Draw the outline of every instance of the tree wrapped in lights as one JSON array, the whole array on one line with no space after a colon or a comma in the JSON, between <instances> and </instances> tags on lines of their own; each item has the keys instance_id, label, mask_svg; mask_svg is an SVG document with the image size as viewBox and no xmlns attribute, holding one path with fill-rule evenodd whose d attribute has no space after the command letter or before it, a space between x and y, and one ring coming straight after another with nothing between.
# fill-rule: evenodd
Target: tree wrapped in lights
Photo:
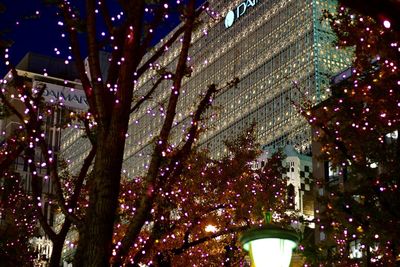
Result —
<instances>
[{"instance_id":1,"label":"tree wrapped in lights","mask_svg":"<svg viewBox=\"0 0 400 267\"><path fill-rule=\"evenodd\" d=\"M60 260L64 242L73 222L67 216L60 226L59 230L55 231L48 220L43 205L45 201L51 204L53 199L59 203L64 203L58 207L65 210L76 208L77 203L77 199L81 190L76 190L72 196L73 200L65 205L65 197L62 191L60 177L52 175L54 179L50 180L57 186L56 194L52 195L44 194L42 189L43 181L49 179L47 172L47 166L52 166L52 171L57 172L59 166L55 159L53 148L47 141L45 137L45 131L48 130L44 125L44 121L51 116L58 107L47 105L42 98L44 88L38 89L32 87L31 83L23 77L19 76L15 69L12 69L13 80L7 86L2 88L0 94L1 102L7 112L13 116L16 121L10 123L19 125L16 130L9 133L1 133L9 135L1 144L1 148L0 153L2 157L0 161L0 170L1 180L5 182L10 179L9 170L12 163L19 157L26 163L29 170L31 179L29 183L26 187L32 189L24 194L30 194L29 201L22 202L19 212L27 211L34 212L37 221L32 221L33 224L39 221L41 227L53 244L50 262L51 266L58 266ZM83 182L83 178L86 173L85 169L90 167L90 161L83 164L81 175L77 176L80 184L77 182L74 186L80 188ZM21 194L21 188L17 186L12 186L5 193L11 196ZM23 230L18 222L16 225L19 230ZM21 179L13 182L22 184Z\"/></svg>"},{"instance_id":2,"label":"tree wrapped in lights","mask_svg":"<svg viewBox=\"0 0 400 267\"><path fill-rule=\"evenodd\" d=\"M95 127L87 127L89 136L94 136L91 149L78 176L72 199L77 200L91 163L94 159L93 174L89 189L89 203L83 218L74 212L77 206L77 201L66 201L56 163L52 155L52 151L42 134L41 126L45 117L38 113L43 112L36 101L41 98L42 91L36 92L37 88L30 88L21 82L16 87L16 96L26 105L24 113L12 108L12 103L6 99L11 95L3 87L2 92L2 103L15 113L26 131L29 144L27 149L33 180L39 180L36 164L43 164L49 168L50 178L54 185L58 205L66 218L65 225L69 225L73 222L78 228L80 235L75 261L77 266L108 266L111 253L112 232L116 216L125 141L130 114L137 111L141 104L149 98L155 89L134 100L133 95L136 81L150 68L168 48L172 44L180 38L182 46L178 61L172 75L164 75L155 84L154 89L164 81L171 81L171 92L163 118L164 122L154 144L154 151L148 173L143 180L136 216L132 219L129 235L122 243L124 254L137 238L151 211L155 196L154 183L160 176L160 171L164 165L162 156L167 148L183 78L191 72L187 61L191 38L196 18L207 7L203 6L195 11L195 0L184 4L178 1L177 5L183 8L183 25L148 58L144 61L143 56L151 49L155 33L166 25L165 21L168 17L169 5L168 1L151 2L141 1L121 1L117 3L120 12L116 21L110 14L108 3L100 1L86 1L84 12L74 7L73 3L65 1L50 1L58 6L61 20L58 25L65 25L65 30L69 33L70 47L89 105L89 117L93 118ZM197 131L197 121L209 104L216 87L212 85L204 95L204 99L193 117L192 137L188 139L176 161L180 161L191 148ZM109 70L104 79L100 70L99 51L101 47L111 47L112 51L109 62ZM86 35L90 74L86 72L81 51L82 47L78 35L78 30ZM42 151L43 162L36 162L34 158L36 147ZM98 25L105 26L104 35L98 36ZM14 70L12 74L15 81L21 79ZM40 197L40 192L36 192L35 199ZM62 233L66 233L69 227L65 227ZM41 226L47 228L44 220ZM118 258L123 261L125 254Z\"/></svg>"},{"instance_id":3,"label":"tree wrapped in lights","mask_svg":"<svg viewBox=\"0 0 400 267\"><path fill-rule=\"evenodd\" d=\"M255 225L263 225L262 214L266 209L273 210L283 224L290 223L290 216L286 214L286 189L287 181L282 175L283 171L282 158L281 154L275 153L262 169L254 170L250 167L259 153L252 128L246 133L235 140L226 143L229 154L218 160L211 159L206 151L200 151L191 154L180 175L171 177L169 182L159 187L160 193L151 214L151 220L145 230L141 232L140 239L129 252L128 262L134 263L141 262L158 266L189 266L196 263L202 266L207 266L224 263L225 266L236 266L243 264L244 258L238 242L238 234L243 231ZM124 186L124 192L120 199L121 222L116 227L114 240L117 250L121 235L127 230L124 221L129 221L137 200L136 190L131 186L140 185L140 177L135 182Z\"/></svg>"},{"instance_id":4,"label":"tree wrapped in lights","mask_svg":"<svg viewBox=\"0 0 400 267\"><path fill-rule=\"evenodd\" d=\"M340 77L332 87L332 97L313 108L306 107L301 111L315 129L316 140L321 144L323 158L332 164L331 170L341 177L339 184L335 186L322 183L326 190L325 196L318 199L323 207L317 220L320 230L327 234L327 240L321 244L323 248L316 248L325 253L315 253L308 259L316 264L335 264L335 266L359 266L360 262L366 266L395 266L399 259L400 215L399 211L400 205L399 197L400 168L398 163L400 159L400 143L398 137L400 122L400 76L398 71L400 55L400 37L398 29L398 18L391 20L393 8L387 15L388 6L399 8L393 1L388 1L374 12L364 3L357 5L355 0L351 5L354 9L339 6L336 15L326 14L338 37L337 44L338 48L354 49L354 60L350 75Z\"/></svg>"},{"instance_id":5,"label":"tree wrapped in lights","mask_svg":"<svg viewBox=\"0 0 400 267\"><path fill-rule=\"evenodd\" d=\"M29 238L33 237L36 232L36 216L32 209L32 197L28 193L24 191L20 184L20 179L18 174L9 171L2 174L0 193L0 216L1 220L0 227L0 261L2 262L2 266L15 266L16 264L20 266L30 266L35 257L35 253L29 242Z\"/></svg>"}]
</instances>

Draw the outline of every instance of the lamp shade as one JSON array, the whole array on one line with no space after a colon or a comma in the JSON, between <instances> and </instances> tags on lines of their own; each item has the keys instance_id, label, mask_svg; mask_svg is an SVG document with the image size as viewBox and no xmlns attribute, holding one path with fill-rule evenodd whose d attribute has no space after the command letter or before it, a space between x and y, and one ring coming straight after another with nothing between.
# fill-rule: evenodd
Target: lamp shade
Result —
<instances>
[{"instance_id":1,"label":"lamp shade","mask_svg":"<svg viewBox=\"0 0 400 267\"><path fill-rule=\"evenodd\" d=\"M252 266L259 267L288 267L290 264L293 249L296 248L299 240L298 234L294 231L286 229L270 224L269 224L261 228L255 228L246 232L241 236L240 241L244 250L249 251L252 263Z\"/></svg>"}]
</instances>

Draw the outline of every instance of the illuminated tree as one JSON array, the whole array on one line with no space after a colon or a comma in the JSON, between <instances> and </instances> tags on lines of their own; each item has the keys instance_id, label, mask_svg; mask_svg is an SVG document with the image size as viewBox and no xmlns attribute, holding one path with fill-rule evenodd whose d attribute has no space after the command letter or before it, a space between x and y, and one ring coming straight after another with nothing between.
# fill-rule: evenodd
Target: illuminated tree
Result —
<instances>
[{"instance_id":1,"label":"illuminated tree","mask_svg":"<svg viewBox=\"0 0 400 267\"><path fill-rule=\"evenodd\" d=\"M353 67L346 77L339 77L332 86L332 97L313 108L305 107L302 112L311 125L315 127L316 139L322 146L323 158L332 164L331 170L341 177L340 183L336 186L320 183L325 186L326 194L319 201L323 207L318 222L320 229L327 234L327 241L321 244L324 252L329 248L328 253L314 253L314 260L310 256L310 261L316 264L330 264L336 266L374 266L394 266L398 262L400 229L399 173L400 145L398 134L400 125L399 56L399 43L398 18L393 17L393 11L399 6L392 1L387 1L374 11L369 5L359 1L343 1L355 9L339 6L335 17L327 13L327 18L331 20L331 24L338 37L337 46L341 48L354 49L354 58ZM354 254L354 249L359 250L359 254Z\"/></svg>"},{"instance_id":2,"label":"illuminated tree","mask_svg":"<svg viewBox=\"0 0 400 267\"><path fill-rule=\"evenodd\" d=\"M239 266L243 261L243 253L239 247L238 236L240 232L255 225L263 225L263 211L273 211L283 225L291 222L291 217L285 213L286 209L286 189L287 181L282 175L284 169L282 163L283 157L278 153L271 158L262 169L252 170L251 164L259 153L253 131L250 130L237 139L226 143L228 150L228 155L218 160L211 159L204 150L191 154L182 171L181 175L177 176L173 175L165 185L158 187L161 193L157 197L148 226L140 235L141 237L130 250L128 260L134 263L142 262L159 266L190 266L194 264L201 266L207 266L218 265L222 263L226 266ZM141 178L137 178L135 182L125 186L123 195L120 201L120 208L122 216L115 232L114 241L117 245L127 227L123 222L128 221L137 200L136 190L132 186L140 186Z\"/></svg>"},{"instance_id":3,"label":"illuminated tree","mask_svg":"<svg viewBox=\"0 0 400 267\"><path fill-rule=\"evenodd\" d=\"M32 196L23 191L20 185L20 179L16 173L8 172L3 175L1 180L2 184L0 188L0 216L1 220L0 227L0 261L2 262L2 266L13 266L17 265L22 266L30 266L35 255L33 249L30 245L29 240L35 233L36 227L36 219L35 212L32 211Z\"/></svg>"},{"instance_id":4,"label":"illuminated tree","mask_svg":"<svg viewBox=\"0 0 400 267\"><path fill-rule=\"evenodd\" d=\"M43 209L43 200L52 202L52 196L44 195L42 189L42 183L43 179L49 179L49 175L43 175L43 170L48 166L53 164L55 160L52 149L46 141L44 131L45 133L44 121L58 108L55 106L48 106L42 99L43 90L36 90L36 88L32 88L31 83L18 75L15 69L12 69L13 79L6 87L2 88L0 95L2 104L7 112L16 118L15 124L19 125L16 130L12 131L1 144L0 151L1 158L0 163L0 181L2 184L13 183L17 183L9 181L13 177L20 177L9 171L12 163L20 156L28 165L31 177L31 183L29 186L32 191L23 194L31 194L29 198L25 197L26 201L18 203L18 212L27 211L31 213L34 212L36 220L29 221L33 225L38 222L45 233L53 243L53 252L51 256L51 262L52 266L58 266L61 258L61 254L65 238L73 222L66 218L57 232L52 228L48 221ZM13 196L8 198L12 199L22 194L20 186L17 185L9 187L2 193L2 197ZM1 202L2 206L7 214L9 209L13 205L6 202ZM55 194L57 200L64 199L62 191L58 190L59 195ZM74 200L69 203L69 208L74 208L78 201ZM16 228L25 232L21 223L16 223ZM83 169L84 170L89 167L89 163L85 163ZM56 181L60 187L61 180L51 180L55 183ZM79 195L79 192L74 192L73 199ZM21 100L20 104L14 104L17 99ZM17 179L21 185L22 179ZM56 163L53 171L57 170Z\"/></svg>"}]
</instances>

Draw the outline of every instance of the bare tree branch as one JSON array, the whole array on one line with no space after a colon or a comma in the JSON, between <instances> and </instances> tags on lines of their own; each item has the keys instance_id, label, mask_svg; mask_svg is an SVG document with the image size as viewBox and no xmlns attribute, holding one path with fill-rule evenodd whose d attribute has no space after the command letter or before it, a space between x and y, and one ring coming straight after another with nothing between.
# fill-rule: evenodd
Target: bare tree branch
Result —
<instances>
[{"instance_id":1,"label":"bare tree branch","mask_svg":"<svg viewBox=\"0 0 400 267\"><path fill-rule=\"evenodd\" d=\"M183 253L187 250L193 247L220 236L233 233L241 232L248 229L250 227L246 225L247 226L241 226L229 228L223 230L207 236L198 239L187 243L184 243L181 247L172 249L171 252L175 254L175 255L179 255Z\"/></svg>"},{"instance_id":2,"label":"bare tree branch","mask_svg":"<svg viewBox=\"0 0 400 267\"><path fill-rule=\"evenodd\" d=\"M140 67L137 71L137 77L139 77L164 53L179 37L185 30L185 24L184 24L176 30L173 34L163 45L159 47L149 59L142 65ZM197 17L208 7L209 3L205 2L201 7L201 8L196 11L195 17Z\"/></svg>"},{"instance_id":3,"label":"bare tree branch","mask_svg":"<svg viewBox=\"0 0 400 267\"><path fill-rule=\"evenodd\" d=\"M47 218L44 216L41 205L38 204L42 202L40 202L42 198L42 193L40 189L41 186L39 185L41 181L36 168L35 163L35 153L34 148L28 147L25 151L27 158L28 156L28 161L31 175L32 179L31 178L32 191L34 199L33 200L33 204L41 226L45 232L49 237L52 240L56 238L56 234L52 228L50 226L47 221Z\"/></svg>"},{"instance_id":4,"label":"bare tree branch","mask_svg":"<svg viewBox=\"0 0 400 267\"><path fill-rule=\"evenodd\" d=\"M145 192L141 199L140 204L132 221L129 225L125 236L121 242L120 248L117 252L116 260L116 266L124 261L131 245L139 234L141 229L147 218L152 206L155 196L154 187L154 183L157 178L162 159L162 151L166 148L169 135L175 115L176 105L178 100L181 87L182 78L183 78L187 67L186 63L188 55L195 18L195 0L190 0L188 6L187 19L185 23L185 31L182 44L182 48L177 65L173 85L170 96L165 120L159 135L159 139L154 150L146 179Z\"/></svg>"},{"instance_id":5,"label":"bare tree branch","mask_svg":"<svg viewBox=\"0 0 400 267\"><path fill-rule=\"evenodd\" d=\"M104 0L103 2L99 2L100 8L101 13L108 31L111 34L113 34L114 30L114 28L106 3L106 1Z\"/></svg>"},{"instance_id":6,"label":"bare tree branch","mask_svg":"<svg viewBox=\"0 0 400 267\"><path fill-rule=\"evenodd\" d=\"M86 0L86 7L87 11L86 26L88 41L88 59L90 68L89 69L93 87L94 91L93 90L97 110L98 114L101 119L105 117L108 109L106 105L108 97L108 93L105 91L106 89L102 80L102 76L100 66L99 51L97 39L96 24L96 0Z\"/></svg>"},{"instance_id":7,"label":"bare tree branch","mask_svg":"<svg viewBox=\"0 0 400 267\"><path fill-rule=\"evenodd\" d=\"M159 85L164 79L164 76L160 76L162 77L159 77L152 87L147 93L147 94L141 97L131 109L130 113L132 113L138 110L143 103L150 98Z\"/></svg>"},{"instance_id":8,"label":"bare tree branch","mask_svg":"<svg viewBox=\"0 0 400 267\"><path fill-rule=\"evenodd\" d=\"M85 159L83 163L83 165L78 176L77 180L76 180L74 185L75 187L70 201L69 208L73 209L77 207L79 195L80 195L83 184L84 181L87 176L88 171L91 164L96 154L97 146L92 146L92 147L88 155Z\"/></svg>"},{"instance_id":9,"label":"bare tree branch","mask_svg":"<svg viewBox=\"0 0 400 267\"><path fill-rule=\"evenodd\" d=\"M0 91L0 97L5 105L6 105L6 107L10 109L13 114L15 114L22 124L23 122L24 124L24 115L17 110L10 102L3 93L3 92Z\"/></svg>"},{"instance_id":10,"label":"bare tree branch","mask_svg":"<svg viewBox=\"0 0 400 267\"><path fill-rule=\"evenodd\" d=\"M66 20L67 28L70 38L71 48L72 53L79 76L89 104L89 109L96 119L98 113L96 103L92 86L88 77L86 73L83 58L81 54L80 48L80 44L76 27L76 18L72 18L70 15L71 6L66 1L60 1L61 10L63 14L63 16Z\"/></svg>"}]
</instances>

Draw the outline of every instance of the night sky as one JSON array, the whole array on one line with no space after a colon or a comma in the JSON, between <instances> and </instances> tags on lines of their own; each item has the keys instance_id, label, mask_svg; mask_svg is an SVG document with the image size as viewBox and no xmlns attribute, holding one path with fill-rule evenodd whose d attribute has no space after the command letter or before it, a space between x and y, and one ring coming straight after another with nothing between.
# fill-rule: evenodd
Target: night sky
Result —
<instances>
[{"instance_id":1,"label":"night sky","mask_svg":"<svg viewBox=\"0 0 400 267\"><path fill-rule=\"evenodd\" d=\"M10 49L10 62L15 65L21 60L26 53L30 51L42 54L57 56L54 50L55 47L66 49L67 45L66 40L61 38L62 29L57 24L58 19L56 13L56 9L53 7L45 6L40 4L41 1L19 0L0 0L6 7L6 12L0 15L0 28L7 31L5 37L13 41L13 45ZM4 61L1 61L0 70L0 77L3 77L7 71ZM39 11L39 16L36 15L36 11Z\"/></svg>"},{"instance_id":2,"label":"night sky","mask_svg":"<svg viewBox=\"0 0 400 267\"><path fill-rule=\"evenodd\" d=\"M13 65L17 65L27 52L31 52L58 57L65 59L68 57L68 42L67 38L62 38L61 34L66 32L57 24L60 19L57 15L57 9L53 6L44 5L42 0L0 0L6 7L6 12L0 15L0 30L7 31L5 35L6 38L13 41L13 45L10 49L9 56L9 60ZM157 34L154 43L159 39L163 37L180 22L177 16L178 12L172 12L170 22L162 31ZM0 79L9 71L3 60L0 63ZM82 5L83 1L75 1ZM56 54L55 48L60 52ZM205 1L199 1L198 5Z\"/></svg>"}]
</instances>

